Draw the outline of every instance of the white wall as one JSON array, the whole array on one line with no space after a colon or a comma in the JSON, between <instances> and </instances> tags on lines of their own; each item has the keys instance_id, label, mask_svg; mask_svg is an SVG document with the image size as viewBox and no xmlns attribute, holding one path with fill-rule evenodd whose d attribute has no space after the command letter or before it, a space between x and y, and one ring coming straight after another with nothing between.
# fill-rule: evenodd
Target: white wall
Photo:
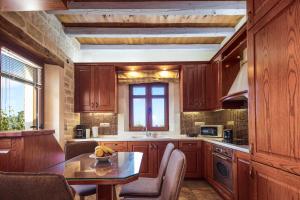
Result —
<instances>
[{"instance_id":1,"label":"white wall","mask_svg":"<svg viewBox=\"0 0 300 200\"><path fill-rule=\"evenodd\" d=\"M180 90L179 83L175 83L171 82L173 83L169 83L169 131L156 132L154 133L165 134L180 134L180 97L179 92ZM140 132L133 132L129 131L129 89L128 84L119 84L118 87L118 134L129 134L142 133Z\"/></svg>"},{"instance_id":2,"label":"white wall","mask_svg":"<svg viewBox=\"0 0 300 200\"><path fill-rule=\"evenodd\" d=\"M208 50L186 49L165 49L131 50L121 49L123 50L80 50L78 55L79 56L75 58L75 62L115 62L113 63L120 62L166 62L187 61L209 61L214 55L218 49L214 50Z\"/></svg>"},{"instance_id":3,"label":"white wall","mask_svg":"<svg viewBox=\"0 0 300 200\"><path fill-rule=\"evenodd\" d=\"M64 69L58 66L52 65L45 65L45 76L44 107L44 124L46 129L55 129L55 136L58 141L62 144L64 143Z\"/></svg>"}]
</instances>

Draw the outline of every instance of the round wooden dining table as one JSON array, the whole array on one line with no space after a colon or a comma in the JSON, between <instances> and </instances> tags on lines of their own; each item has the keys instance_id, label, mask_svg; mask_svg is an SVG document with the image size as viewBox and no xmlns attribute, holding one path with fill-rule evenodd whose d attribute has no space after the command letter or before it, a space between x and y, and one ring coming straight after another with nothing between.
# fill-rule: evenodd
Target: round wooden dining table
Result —
<instances>
[{"instance_id":1,"label":"round wooden dining table","mask_svg":"<svg viewBox=\"0 0 300 200\"><path fill-rule=\"evenodd\" d=\"M80 155L64 162L58 164L45 170L45 172L52 173L60 174L64 176L70 185L97 185L97 200L113 200L115 196L114 186L116 185L128 183L138 179L143 155L143 153L135 152L118 152L113 156L112 156L108 162L100 162L90 157L90 153Z\"/></svg>"}]
</instances>

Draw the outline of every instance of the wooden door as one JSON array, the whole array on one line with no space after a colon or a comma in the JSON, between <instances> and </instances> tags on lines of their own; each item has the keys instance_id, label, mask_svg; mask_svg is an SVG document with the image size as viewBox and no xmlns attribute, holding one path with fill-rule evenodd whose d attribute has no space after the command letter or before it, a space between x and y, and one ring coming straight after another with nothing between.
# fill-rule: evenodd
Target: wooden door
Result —
<instances>
[{"instance_id":1,"label":"wooden door","mask_svg":"<svg viewBox=\"0 0 300 200\"><path fill-rule=\"evenodd\" d=\"M251 165L253 173L251 180L251 192L252 198L250 199L257 200L300 200L300 176L295 175L284 171L261 164L256 162L252 162Z\"/></svg>"},{"instance_id":2,"label":"wooden door","mask_svg":"<svg viewBox=\"0 0 300 200\"><path fill-rule=\"evenodd\" d=\"M85 66L80 66L76 65L75 68L75 112L88 112L93 110L94 108L94 103L93 86L92 67L87 65Z\"/></svg>"},{"instance_id":3,"label":"wooden door","mask_svg":"<svg viewBox=\"0 0 300 200\"><path fill-rule=\"evenodd\" d=\"M156 150L156 154L157 154L156 156L157 160L155 162L155 168L156 166L155 173L156 173L155 176L157 175L160 167L161 163L166 147L168 144L169 143L173 143L176 149L177 147L178 149L178 142L168 142L162 141L160 142L152 142L152 143L154 146Z\"/></svg>"},{"instance_id":4,"label":"wooden door","mask_svg":"<svg viewBox=\"0 0 300 200\"><path fill-rule=\"evenodd\" d=\"M196 64L194 65L187 65L182 67L181 77L182 85L181 83L182 99L182 107L183 111L197 111L206 110L206 68L209 64Z\"/></svg>"},{"instance_id":5,"label":"wooden door","mask_svg":"<svg viewBox=\"0 0 300 200\"><path fill-rule=\"evenodd\" d=\"M106 111L115 112L116 110L116 82L115 67L113 66L94 66L94 86L95 106L95 110L98 111Z\"/></svg>"},{"instance_id":6,"label":"wooden door","mask_svg":"<svg viewBox=\"0 0 300 200\"><path fill-rule=\"evenodd\" d=\"M204 176L206 179L207 180L212 180L213 178L213 157L212 153L213 151L212 144L207 142L204 142L203 149L204 155L203 153L203 158Z\"/></svg>"},{"instance_id":7,"label":"wooden door","mask_svg":"<svg viewBox=\"0 0 300 200\"><path fill-rule=\"evenodd\" d=\"M250 181L250 154L237 151L234 154L233 172L234 178L233 177L234 187L234 199L237 200L250 200L250 187L249 189Z\"/></svg>"},{"instance_id":8,"label":"wooden door","mask_svg":"<svg viewBox=\"0 0 300 200\"><path fill-rule=\"evenodd\" d=\"M249 0L247 1L248 23L251 27L252 26L265 16L269 10L270 11L280 0ZM291 1L289 0L282 0L285 1Z\"/></svg>"},{"instance_id":9,"label":"wooden door","mask_svg":"<svg viewBox=\"0 0 300 200\"><path fill-rule=\"evenodd\" d=\"M146 177L155 177L156 172L155 171L156 167L155 166L156 156L156 152L155 148L151 142L128 142L128 150L132 152L142 152L143 154L143 156L141 168L140 170L141 176Z\"/></svg>"},{"instance_id":10,"label":"wooden door","mask_svg":"<svg viewBox=\"0 0 300 200\"><path fill-rule=\"evenodd\" d=\"M185 154L187 163L186 169L186 173L185 177L188 178L200 178L201 176L201 168L202 170L201 161L201 141L180 141L179 144L179 149Z\"/></svg>"},{"instance_id":11,"label":"wooden door","mask_svg":"<svg viewBox=\"0 0 300 200\"><path fill-rule=\"evenodd\" d=\"M249 98L249 123L250 143L252 147L253 160L300 175L300 95L300 58L299 54L300 50L300 11L300 0L296 0L282 11L274 9L265 16L265 20L258 22L249 32L248 42L249 44Z\"/></svg>"}]
</instances>

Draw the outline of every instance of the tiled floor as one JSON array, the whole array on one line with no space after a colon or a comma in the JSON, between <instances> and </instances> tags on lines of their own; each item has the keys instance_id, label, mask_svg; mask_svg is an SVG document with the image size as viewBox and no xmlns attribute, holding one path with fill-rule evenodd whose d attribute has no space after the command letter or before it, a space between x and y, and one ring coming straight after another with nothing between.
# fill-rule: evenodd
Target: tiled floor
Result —
<instances>
[{"instance_id":1,"label":"tiled floor","mask_svg":"<svg viewBox=\"0 0 300 200\"><path fill-rule=\"evenodd\" d=\"M222 199L216 192L207 182L203 181L185 181L183 187L182 187L180 196L179 200L222 200ZM91 196L91 197L85 199L88 200L95 200L95 196ZM76 200L78 199L80 198L76 198Z\"/></svg>"}]
</instances>

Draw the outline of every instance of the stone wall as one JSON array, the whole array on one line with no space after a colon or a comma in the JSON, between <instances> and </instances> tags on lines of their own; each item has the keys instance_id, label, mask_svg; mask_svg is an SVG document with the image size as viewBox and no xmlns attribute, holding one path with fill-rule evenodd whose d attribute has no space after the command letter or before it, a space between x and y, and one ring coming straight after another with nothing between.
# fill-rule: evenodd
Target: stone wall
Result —
<instances>
[{"instance_id":1,"label":"stone wall","mask_svg":"<svg viewBox=\"0 0 300 200\"><path fill-rule=\"evenodd\" d=\"M55 16L48 14L44 12L0 12L0 15L4 17L12 23L20 28L35 40L50 51L65 61L64 68L64 94L65 98L64 113L64 136L65 140L71 138L72 138L74 130L75 125L79 124L80 120L79 114L74 113L74 65L72 62L78 54L80 47L79 43L76 40L65 35L61 24Z\"/></svg>"},{"instance_id":2,"label":"stone wall","mask_svg":"<svg viewBox=\"0 0 300 200\"><path fill-rule=\"evenodd\" d=\"M118 120L117 114L111 113L81 113L80 116L80 123L84 125L86 125L90 128L93 126L98 126L99 128L99 134L102 135L114 135L118 134L117 126ZM99 127L100 125L100 123L110 123L110 126L108 127Z\"/></svg>"},{"instance_id":3,"label":"stone wall","mask_svg":"<svg viewBox=\"0 0 300 200\"><path fill-rule=\"evenodd\" d=\"M248 110L246 109L236 109L234 110L224 110L212 112L206 111L208 112L192 112L182 113L181 118L181 134L185 134L188 132L195 131L199 130L199 126L195 126L195 122L205 122L206 125L224 125L224 128L233 129L234 134L234 138L237 140L243 140L247 141L248 139Z\"/></svg>"}]
</instances>

